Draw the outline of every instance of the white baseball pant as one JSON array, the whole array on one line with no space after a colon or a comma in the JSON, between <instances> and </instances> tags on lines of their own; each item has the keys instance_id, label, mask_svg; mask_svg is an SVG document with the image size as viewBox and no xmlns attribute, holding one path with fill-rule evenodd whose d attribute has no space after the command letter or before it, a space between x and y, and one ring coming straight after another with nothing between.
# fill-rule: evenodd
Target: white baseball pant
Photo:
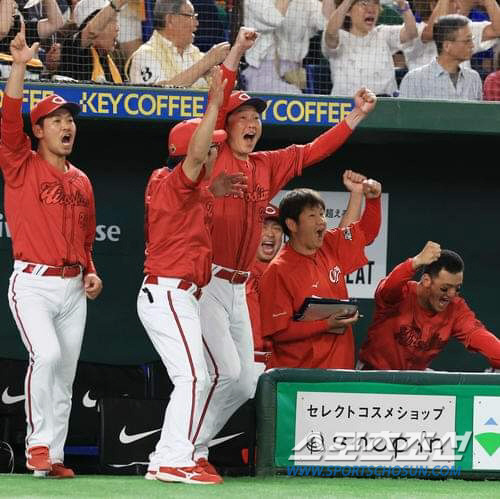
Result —
<instances>
[{"instance_id":1,"label":"white baseball pant","mask_svg":"<svg viewBox=\"0 0 500 499\"><path fill-rule=\"evenodd\" d=\"M200 312L206 361L210 377L210 390L206 399L195 436L195 460L202 457L208 458L208 443L223 427L234 412L254 394L257 379L255 374L252 329L246 299L245 284L233 284L214 275L223 267L212 265L212 281L204 288L200 303Z\"/></svg>"},{"instance_id":2,"label":"white baseball pant","mask_svg":"<svg viewBox=\"0 0 500 499\"><path fill-rule=\"evenodd\" d=\"M10 280L8 295L10 308L24 344L29 354L29 364L25 380L25 406L27 421L26 448L41 445L49 447L50 460L54 463L64 463L64 445L67 435L71 407L72 387L80 354L86 318L87 305L82 276L67 278L41 275L47 267L43 265L36 265L36 270L30 274L22 271L29 263L16 260Z\"/></svg>"},{"instance_id":3,"label":"white baseball pant","mask_svg":"<svg viewBox=\"0 0 500 499\"><path fill-rule=\"evenodd\" d=\"M193 455L194 448L192 439L209 386L209 378L204 356L198 302L194 295L197 288L193 285L190 290L178 289L180 279L157 277L158 284L147 284L145 279L139 292L137 303L138 315L148 335L161 358L174 385L166 411L160 438L154 452L150 457L150 463L148 469L157 471L159 466L180 467L194 466Z\"/></svg>"}]
</instances>

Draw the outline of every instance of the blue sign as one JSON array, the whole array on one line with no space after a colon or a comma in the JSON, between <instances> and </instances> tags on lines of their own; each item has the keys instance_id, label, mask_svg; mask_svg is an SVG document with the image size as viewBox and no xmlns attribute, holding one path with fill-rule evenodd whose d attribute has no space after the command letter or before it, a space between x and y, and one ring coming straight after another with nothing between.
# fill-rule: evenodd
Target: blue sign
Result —
<instances>
[{"instance_id":1,"label":"blue sign","mask_svg":"<svg viewBox=\"0 0 500 499\"><path fill-rule=\"evenodd\" d=\"M203 116L208 93L192 90L134 87L89 85L25 83L22 112L28 113L38 101L53 93L57 93L67 100L79 103L82 108L81 116L93 118L148 120L169 120L176 121ZM254 94L267 101L268 107L262 114L263 124L329 126L337 124L349 114L353 107L353 99L325 96L300 95L286 96L268 94ZM3 83L0 92L0 100L3 99Z\"/></svg>"}]
</instances>

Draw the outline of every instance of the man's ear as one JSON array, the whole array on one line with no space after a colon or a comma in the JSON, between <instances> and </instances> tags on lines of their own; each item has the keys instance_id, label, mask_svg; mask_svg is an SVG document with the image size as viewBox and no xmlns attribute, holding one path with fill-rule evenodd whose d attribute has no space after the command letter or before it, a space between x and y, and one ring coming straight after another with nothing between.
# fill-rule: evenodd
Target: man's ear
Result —
<instances>
[{"instance_id":1,"label":"man's ear","mask_svg":"<svg viewBox=\"0 0 500 499\"><path fill-rule=\"evenodd\" d=\"M431 286L432 280L431 276L427 273L424 273L421 278L421 283L425 288L429 288Z\"/></svg>"},{"instance_id":2,"label":"man's ear","mask_svg":"<svg viewBox=\"0 0 500 499\"><path fill-rule=\"evenodd\" d=\"M291 218L286 218L285 221L285 223L287 227L290 234L293 234L297 232L297 222Z\"/></svg>"},{"instance_id":3,"label":"man's ear","mask_svg":"<svg viewBox=\"0 0 500 499\"><path fill-rule=\"evenodd\" d=\"M36 124L32 127L32 130L34 135L37 139L41 139L43 136L43 129L40 125Z\"/></svg>"}]
</instances>

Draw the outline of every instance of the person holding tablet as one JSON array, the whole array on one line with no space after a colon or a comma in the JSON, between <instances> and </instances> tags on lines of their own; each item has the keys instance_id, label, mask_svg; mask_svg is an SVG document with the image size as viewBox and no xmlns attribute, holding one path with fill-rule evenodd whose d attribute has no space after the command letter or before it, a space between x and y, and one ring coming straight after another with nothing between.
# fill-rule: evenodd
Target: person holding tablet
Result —
<instances>
[{"instance_id":1,"label":"person holding tablet","mask_svg":"<svg viewBox=\"0 0 500 499\"><path fill-rule=\"evenodd\" d=\"M280 222L289 240L280 253L269 265L261 278L261 316L263 337L272 340L272 352L271 367L316 368L354 368L354 343L351 325L358 320L358 312L348 317L343 309L322 320L302 321L294 320L294 316L300 309L305 299L311 297L344 299L348 298L345 275L358 269L368 262L364 252L365 247L373 242L379 232L381 220L380 183L371 179L363 181L363 191L366 198L365 209L360 220L346 227L327 230L325 216L325 203L317 192L310 189L296 189L286 194L279 206Z\"/></svg>"}]
</instances>

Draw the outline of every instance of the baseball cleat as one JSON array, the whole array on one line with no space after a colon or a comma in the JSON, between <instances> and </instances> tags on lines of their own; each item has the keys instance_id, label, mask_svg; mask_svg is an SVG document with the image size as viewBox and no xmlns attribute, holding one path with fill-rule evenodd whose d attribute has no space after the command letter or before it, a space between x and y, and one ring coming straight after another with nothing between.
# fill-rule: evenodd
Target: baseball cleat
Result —
<instances>
[{"instance_id":1,"label":"baseball cleat","mask_svg":"<svg viewBox=\"0 0 500 499\"><path fill-rule=\"evenodd\" d=\"M49 451L48 447L44 446L33 446L35 447L28 448L26 454L27 459L26 462L26 467L30 470L37 472L47 472L51 471L52 467L51 462L49 456ZM43 473L35 473L35 476L44 476Z\"/></svg>"},{"instance_id":2,"label":"baseball cleat","mask_svg":"<svg viewBox=\"0 0 500 499\"><path fill-rule=\"evenodd\" d=\"M214 465L209 462L206 458L199 458L196 462L196 466L199 467L203 468L206 473L219 477L222 484L223 480L220 475Z\"/></svg>"},{"instance_id":3,"label":"baseball cleat","mask_svg":"<svg viewBox=\"0 0 500 499\"><path fill-rule=\"evenodd\" d=\"M156 476L158 480L165 482L175 482L204 485L214 485L222 483L222 479L218 476L206 473L203 468L196 466L194 467L160 467Z\"/></svg>"},{"instance_id":4,"label":"baseball cleat","mask_svg":"<svg viewBox=\"0 0 500 499\"><path fill-rule=\"evenodd\" d=\"M48 474L48 476L54 478L74 478L75 474L73 470L64 466L63 463L55 463L52 465L52 469Z\"/></svg>"},{"instance_id":5,"label":"baseball cleat","mask_svg":"<svg viewBox=\"0 0 500 499\"><path fill-rule=\"evenodd\" d=\"M144 477L147 480L156 480L157 478L157 471L153 470L148 470Z\"/></svg>"}]
</instances>

